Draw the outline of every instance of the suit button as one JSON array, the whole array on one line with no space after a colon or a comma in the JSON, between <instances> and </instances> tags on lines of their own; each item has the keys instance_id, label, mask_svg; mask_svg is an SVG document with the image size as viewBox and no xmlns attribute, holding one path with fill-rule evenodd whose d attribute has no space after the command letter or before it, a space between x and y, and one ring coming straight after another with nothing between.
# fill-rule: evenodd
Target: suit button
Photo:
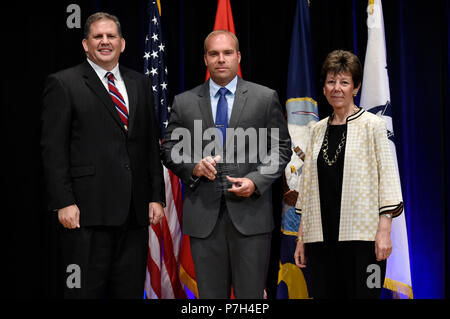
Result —
<instances>
[{"instance_id":1,"label":"suit button","mask_svg":"<svg viewBox=\"0 0 450 319\"><path fill-rule=\"evenodd\" d=\"M130 165L128 164L126 164L124 165L127 170L131 170Z\"/></svg>"}]
</instances>

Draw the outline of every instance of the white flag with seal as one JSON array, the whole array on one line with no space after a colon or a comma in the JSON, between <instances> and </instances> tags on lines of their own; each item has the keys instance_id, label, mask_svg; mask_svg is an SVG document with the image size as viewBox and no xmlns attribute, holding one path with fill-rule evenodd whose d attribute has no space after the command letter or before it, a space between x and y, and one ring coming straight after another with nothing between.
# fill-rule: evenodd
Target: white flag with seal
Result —
<instances>
[{"instance_id":1,"label":"white flag with seal","mask_svg":"<svg viewBox=\"0 0 450 319\"><path fill-rule=\"evenodd\" d=\"M364 75L361 93L360 106L366 110L379 116L385 120L393 156L396 165L397 161L392 121L389 84L387 66L383 13L381 0L369 0L367 9L368 15L367 23L368 29L368 38L364 68ZM395 298L413 298L410 269L408 242L407 231L405 219L405 207L404 213L392 220L391 236L393 249L392 253L387 262L386 278L384 284L384 288L391 290Z\"/></svg>"}]
</instances>

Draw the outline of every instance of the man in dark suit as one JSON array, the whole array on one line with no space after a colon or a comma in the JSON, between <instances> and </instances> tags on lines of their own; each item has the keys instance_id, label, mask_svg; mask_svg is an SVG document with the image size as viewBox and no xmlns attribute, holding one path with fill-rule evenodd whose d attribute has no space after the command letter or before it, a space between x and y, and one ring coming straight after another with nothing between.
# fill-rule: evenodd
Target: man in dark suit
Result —
<instances>
[{"instance_id":1,"label":"man in dark suit","mask_svg":"<svg viewBox=\"0 0 450 319\"><path fill-rule=\"evenodd\" d=\"M148 78L134 71L118 65L119 56L126 49L118 18L106 13L95 13L87 19L82 44L88 59L79 65L50 75L46 81L43 102L41 145L45 176L49 195L49 208L57 213L61 226L61 253L64 273L64 296L68 298L142 298L143 294L148 250L148 222L158 223L164 214L163 207L165 200L163 172L159 152L158 129L155 118L152 90Z\"/></svg>"},{"instance_id":2,"label":"man in dark suit","mask_svg":"<svg viewBox=\"0 0 450 319\"><path fill-rule=\"evenodd\" d=\"M241 56L237 39L232 32L221 30L210 33L205 40L205 63L212 78L200 86L176 96L173 103L171 116L162 147L163 162L186 184L183 211L183 232L189 236L200 298L229 298L231 285L236 298L263 298L270 251L271 233L274 227L272 207L271 185L282 173L292 154L290 139L285 118L276 92L266 87L242 80L237 74Z\"/></svg>"}]
</instances>

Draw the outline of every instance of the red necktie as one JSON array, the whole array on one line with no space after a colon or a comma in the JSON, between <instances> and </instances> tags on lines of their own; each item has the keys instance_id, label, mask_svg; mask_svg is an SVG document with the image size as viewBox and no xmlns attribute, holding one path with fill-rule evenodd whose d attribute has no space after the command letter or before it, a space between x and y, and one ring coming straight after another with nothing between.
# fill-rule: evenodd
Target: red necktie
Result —
<instances>
[{"instance_id":1,"label":"red necktie","mask_svg":"<svg viewBox=\"0 0 450 319\"><path fill-rule=\"evenodd\" d=\"M115 105L116 109L118 112L119 116L124 124L125 131L126 130L128 130L128 111L124 100L122 95L120 93L115 85L114 80L114 74L110 72L107 72L106 75L108 79L108 85L109 93Z\"/></svg>"}]
</instances>

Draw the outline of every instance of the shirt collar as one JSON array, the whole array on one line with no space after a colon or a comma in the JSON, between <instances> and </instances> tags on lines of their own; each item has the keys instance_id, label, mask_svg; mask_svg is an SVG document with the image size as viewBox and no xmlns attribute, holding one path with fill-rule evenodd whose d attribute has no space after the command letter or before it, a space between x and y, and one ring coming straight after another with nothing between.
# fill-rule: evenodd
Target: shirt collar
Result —
<instances>
[{"instance_id":1,"label":"shirt collar","mask_svg":"<svg viewBox=\"0 0 450 319\"><path fill-rule=\"evenodd\" d=\"M91 59L87 58L88 63L90 64L96 73L99 77L99 78L103 80L104 79L107 72L109 72L113 73L115 81L116 80L121 80L121 77L119 69L119 63L110 71L108 71L98 65L90 60Z\"/></svg>"},{"instance_id":2,"label":"shirt collar","mask_svg":"<svg viewBox=\"0 0 450 319\"><path fill-rule=\"evenodd\" d=\"M209 89L210 87L210 93L211 97L215 97L217 95L218 91L222 86L221 86L216 83L210 78ZM225 87L226 88L234 95L236 91L237 87L238 76L236 75L234 79L228 83Z\"/></svg>"}]
</instances>

